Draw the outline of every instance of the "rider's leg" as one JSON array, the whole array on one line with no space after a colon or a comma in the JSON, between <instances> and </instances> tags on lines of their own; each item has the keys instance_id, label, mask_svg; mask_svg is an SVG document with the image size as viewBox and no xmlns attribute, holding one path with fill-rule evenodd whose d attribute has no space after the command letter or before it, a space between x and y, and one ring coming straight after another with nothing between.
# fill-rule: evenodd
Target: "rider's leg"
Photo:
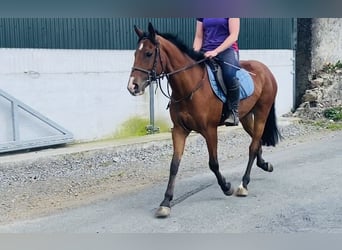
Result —
<instances>
[{"instance_id":1,"label":"rider's leg","mask_svg":"<svg viewBox=\"0 0 342 250\"><path fill-rule=\"evenodd\" d=\"M239 116L238 112L240 95L240 84L238 80L238 78L234 77L232 81L234 81L233 82L227 90L227 100L226 104L228 108L229 112L228 116L223 123L227 126L237 126L239 123Z\"/></svg>"},{"instance_id":2,"label":"rider's leg","mask_svg":"<svg viewBox=\"0 0 342 250\"><path fill-rule=\"evenodd\" d=\"M220 60L220 65L222 69L223 78L227 89L227 100L226 104L228 115L224 123L225 125L230 126L235 126L239 124L239 118L238 111L240 95L240 84L239 80L236 76L236 72L239 68L239 64L238 57L237 53L232 49L228 49L217 56Z\"/></svg>"}]
</instances>

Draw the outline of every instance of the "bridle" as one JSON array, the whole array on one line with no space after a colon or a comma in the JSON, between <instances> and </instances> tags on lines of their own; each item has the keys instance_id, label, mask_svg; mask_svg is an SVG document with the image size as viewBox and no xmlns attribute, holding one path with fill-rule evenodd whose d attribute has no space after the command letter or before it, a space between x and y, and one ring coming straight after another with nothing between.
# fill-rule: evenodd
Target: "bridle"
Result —
<instances>
[{"instance_id":1,"label":"bridle","mask_svg":"<svg viewBox=\"0 0 342 250\"><path fill-rule=\"evenodd\" d=\"M132 67L132 72L135 70L145 73L148 75L148 82L154 82L163 78L164 76L164 69L161 56L160 55L160 51L159 44L157 41L155 48L155 53L153 65L151 70L144 69L139 67ZM157 59L158 57L161 64L162 69L162 73L158 75L157 75L156 71L157 65ZM144 38L141 40L147 39L149 38Z\"/></svg>"},{"instance_id":2,"label":"bridle","mask_svg":"<svg viewBox=\"0 0 342 250\"><path fill-rule=\"evenodd\" d=\"M170 81L169 77L173 75L191 68L207 60L207 58L204 58L191 64L185 66L172 72L166 73L164 67L161 55L160 54L160 45L158 41L157 40L153 43L155 43L155 53L153 65L151 69L149 70L139 67L132 67L132 72L136 70L147 74L148 78L147 82L151 83L156 82L164 96L169 99L173 102L179 102L187 99L192 97L193 93L197 91L202 85L203 83L204 77L204 75L202 79L193 90L189 94L182 98L176 100L171 97L170 90ZM165 76L167 80L167 92L166 94L161 85L161 81ZM162 69L160 74L157 74L156 69L157 69L158 59L162 68ZM148 39L150 38L146 37L141 39L141 40Z\"/></svg>"}]
</instances>

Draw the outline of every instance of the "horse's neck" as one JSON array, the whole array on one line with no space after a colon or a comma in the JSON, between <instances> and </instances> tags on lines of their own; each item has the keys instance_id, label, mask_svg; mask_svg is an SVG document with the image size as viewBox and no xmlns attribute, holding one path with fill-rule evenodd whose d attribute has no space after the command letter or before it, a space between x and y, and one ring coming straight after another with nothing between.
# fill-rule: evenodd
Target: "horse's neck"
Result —
<instances>
[{"instance_id":1,"label":"horse's neck","mask_svg":"<svg viewBox=\"0 0 342 250\"><path fill-rule=\"evenodd\" d=\"M172 48L165 50L166 58L165 70L168 72L165 72L171 75L169 79L172 90L177 95L183 96L187 94L192 91L201 80L203 76L203 71L200 66L196 64L196 62L176 48L170 47Z\"/></svg>"},{"instance_id":2,"label":"horse's neck","mask_svg":"<svg viewBox=\"0 0 342 250\"><path fill-rule=\"evenodd\" d=\"M172 75L177 76L178 72L179 71L183 71L183 69L189 65L193 64L193 61L186 55L181 52L182 51L177 50L173 49L175 50L170 50L166 51L166 56L167 60L166 65L166 71Z\"/></svg>"}]
</instances>

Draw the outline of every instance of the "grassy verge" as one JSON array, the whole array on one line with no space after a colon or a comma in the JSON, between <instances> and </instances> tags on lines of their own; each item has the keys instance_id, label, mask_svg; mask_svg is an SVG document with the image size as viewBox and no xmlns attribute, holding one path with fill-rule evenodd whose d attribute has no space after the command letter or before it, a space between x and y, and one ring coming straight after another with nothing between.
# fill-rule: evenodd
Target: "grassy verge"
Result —
<instances>
[{"instance_id":1,"label":"grassy verge","mask_svg":"<svg viewBox=\"0 0 342 250\"><path fill-rule=\"evenodd\" d=\"M306 122L318 127L327 129L332 130L342 130L342 107L336 107L332 108L325 109L323 114L325 119L308 121L303 121L301 122Z\"/></svg>"},{"instance_id":2,"label":"grassy verge","mask_svg":"<svg viewBox=\"0 0 342 250\"><path fill-rule=\"evenodd\" d=\"M335 131L338 130L342 130L342 107L335 107L333 108L329 108L325 110L323 114L324 114L325 119L317 120L302 120L303 123L308 123L318 127Z\"/></svg>"},{"instance_id":3,"label":"grassy verge","mask_svg":"<svg viewBox=\"0 0 342 250\"><path fill-rule=\"evenodd\" d=\"M316 121L312 122L313 125L327 129L335 131L338 130L342 130L342 122L332 122L324 120L320 121Z\"/></svg>"},{"instance_id":4,"label":"grassy verge","mask_svg":"<svg viewBox=\"0 0 342 250\"><path fill-rule=\"evenodd\" d=\"M147 135L147 127L149 124L149 119L144 118L140 117L132 117L123 123L111 137L110 139L120 139L132 137L141 136ZM155 127L159 127L159 132L170 132L170 126L167 122L158 120L156 120L155 123Z\"/></svg>"},{"instance_id":5,"label":"grassy verge","mask_svg":"<svg viewBox=\"0 0 342 250\"><path fill-rule=\"evenodd\" d=\"M342 107L336 107L332 108L329 108L324 111L324 116L330 121L325 124L326 128L332 130L341 130L342 128Z\"/></svg>"}]
</instances>

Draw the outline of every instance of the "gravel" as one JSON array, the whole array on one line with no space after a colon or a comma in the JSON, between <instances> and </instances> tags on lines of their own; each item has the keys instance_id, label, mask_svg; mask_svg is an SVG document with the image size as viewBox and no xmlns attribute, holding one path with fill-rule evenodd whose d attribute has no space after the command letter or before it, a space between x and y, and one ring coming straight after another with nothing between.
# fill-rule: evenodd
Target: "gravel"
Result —
<instances>
[{"instance_id":1,"label":"gravel","mask_svg":"<svg viewBox=\"0 0 342 250\"><path fill-rule=\"evenodd\" d=\"M66 153L57 155L47 155L43 157L0 163L0 223L4 224L15 220L32 218L50 214L60 210L85 204L101 199L105 199L112 196L134 191L145 186L167 181L170 161L172 156L172 146L171 135L167 139L163 140L117 146L109 146L105 148ZM191 134L187 141L179 175L179 178L210 171L208 167L208 154L204 139L199 134ZM219 143L218 147L219 161L244 157L247 163L248 147L250 140L249 136L240 127L235 128L219 128ZM287 147L300 137L310 136L315 133L323 133L327 130L296 120L287 119L279 124L281 133L284 139L277 147Z\"/></svg>"}]
</instances>

